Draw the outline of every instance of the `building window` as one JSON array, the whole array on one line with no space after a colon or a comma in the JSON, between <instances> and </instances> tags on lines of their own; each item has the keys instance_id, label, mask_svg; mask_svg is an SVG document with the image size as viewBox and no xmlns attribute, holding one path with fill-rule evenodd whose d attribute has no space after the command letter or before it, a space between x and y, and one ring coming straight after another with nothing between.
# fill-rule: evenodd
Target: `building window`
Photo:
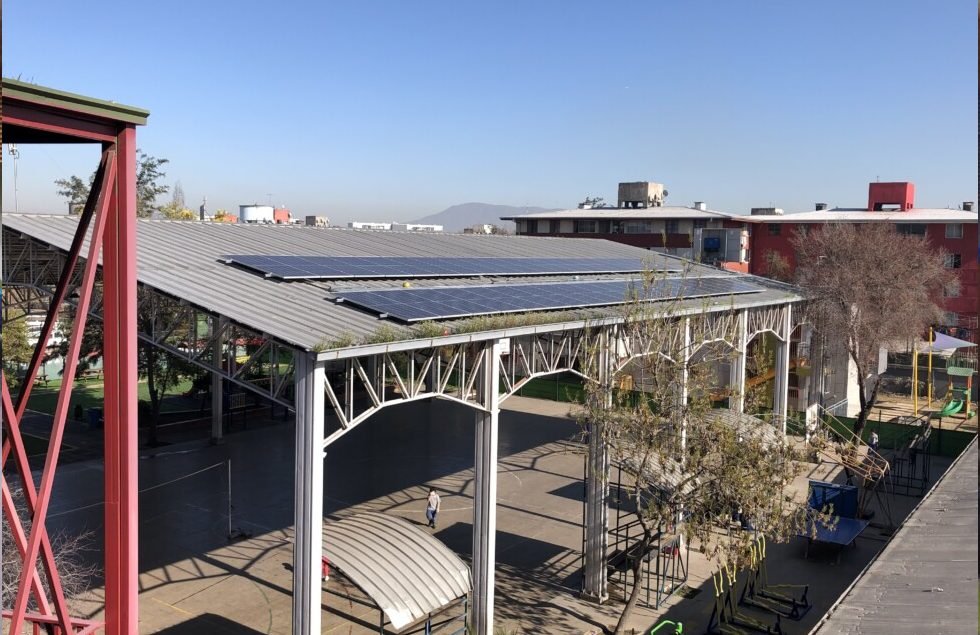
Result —
<instances>
[{"instance_id":1,"label":"building window","mask_svg":"<svg viewBox=\"0 0 980 635\"><path fill-rule=\"evenodd\" d=\"M575 233L596 233L596 220L575 220Z\"/></svg>"},{"instance_id":2,"label":"building window","mask_svg":"<svg viewBox=\"0 0 980 635\"><path fill-rule=\"evenodd\" d=\"M670 234L675 234L679 233L679 224L677 220L665 220L665 233Z\"/></svg>"},{"instance_id":3,"label":"building window","mask_svg":"<svg viewBox=\"0 0 980 635\"><path fill-rule=\"evenodd\" d=\"M537 220L525 220L526 226L526 230L522 233L526 233L528 234L533 233L537 233Z\"/></svg>"},{"instance_id":4,"label":"building window","mask_svg":"<svg viewBox=\"0 0 980 635\"><path fill-rule=\"evenodd\" d=\"M943 296L947 298L955 298L960 297L960 286L957 280L954 282L944 286L943 292Z\"/></svg>"},{"instance_id":5,"label":"building window","mask_svg":"<svg viewBox=\"0 0 980 635\"><path fill-rule=\"evenodd\" d=\"M597 222L597 232L599 233L606 234L610 233L610 221L605 220Z\"/></svg>"},{"instance_id":6,"label":"building window","mask_svg":"<svg viewBox=\"0 0 980 635\"><path fill-rule=\"evenodd\" d=\"M959 239L963 238L963 225L958 223L953 224L946 224L945 229L945 237L948 239Z\"/></svg>"},{"instance_id":7,"label":"building window","mask_svg":"<svg viewBox=\"0 0 980 635\"><path fill-rule=\"evenodd\" d=\"M623 234L635 234L652 233L652 221L631 221L633 220L623 222Z\"/></svg>"},{"instance_id":8,"label":"building window","mask_svg":"<svg viewBox=\"0 0 980 635\"><path fill-rule=\"evenodd\" d=\"M906 223L904 224L897 224L896 227L897 231L901 234L906 235L925 236L926 232L926 224L910 223Z\"/></svg>"},{"instance_id":9,"label":"building window","mask_svg":"<svg viewBox=\"0 0 980 635\"><path fill-rule=\"evenodd\" d=\"M777 236L781 235L781 225L777 223L769 223L768 226L768 234L771 236Z\"/></svg>"},{"instance_id":10,"label":"building window","mask_svg":"<svg viewBox=\"0 0 980 635\"><path fill-rule=\"evenodd\" d=\"M702 229L707 227L707 220L703 219L693 219L693 225L694 229Z\"/></svg>"},{"instance_id":11,"label":"building window","mask_svg":"<svg viewBox=\"0 0 980 635\"><path fill-rule=\"evenodd\" d=\"M959 269L961 266L961 255L959 254L949 253L945 255L945 267L949 269Z\"/></svg>"}]
</instances>

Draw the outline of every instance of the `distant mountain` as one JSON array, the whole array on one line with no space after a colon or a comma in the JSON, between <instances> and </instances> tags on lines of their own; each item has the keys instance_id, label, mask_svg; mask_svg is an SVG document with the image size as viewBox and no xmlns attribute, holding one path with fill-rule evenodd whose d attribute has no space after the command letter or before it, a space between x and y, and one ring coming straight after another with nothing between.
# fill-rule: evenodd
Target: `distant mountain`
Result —
<instances>
[{"instance_id":1,"label":"distant mountain","mask_svg":"<svg viewBox=\"0 0 980 635\"><path fill-rule=\"evenodd\" d=\"M446 232L458 232L468 227L480 224L493 224L504 227L510 230L514 230L514 223L509 221L501 221L499 217L539 212L554 211L547 208L499 205L475 202L471 202L452 206L438 213L427 216L411 222L425 224L439 224L444 226Z\"/></svg>"}]
</instances>

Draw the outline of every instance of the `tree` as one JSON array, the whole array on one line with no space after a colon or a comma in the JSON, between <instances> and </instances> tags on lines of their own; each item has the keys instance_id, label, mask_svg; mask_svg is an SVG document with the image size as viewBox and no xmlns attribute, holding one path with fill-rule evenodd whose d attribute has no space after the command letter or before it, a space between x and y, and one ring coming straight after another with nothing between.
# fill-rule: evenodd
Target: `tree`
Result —
<instances>
[{"instance_id":1,"label":"tree","mask_svg":"<svg viewBox=\"0 0 980 635\"><path fill-rule=\"evenodd\" d=\"M91 549L93 536L90 532L75 534L61 532L51 536L52 550L63 592L70 607L72 598L84 592L88 587L92 578L97 572L96 567L85 563L85 552ZM3 607L11 607L15 600L22 567L22 562L9 523L5 517L2 523L2 564L0 564L0 595ZM26 534L31 526L31 518L26 512L26 504L21 486L9 480L12 500ZM38 559L38 567L41 572L41 580L48 597L52 597L49 582ZM32 598L27 606L32 610L37 610L36 601Z\"/></svg>"},{"instance_id":2,"label":"tree","mask_svg":"<svg viewBox=\"0 0 980 635\"><path fill-rule=\"evenodd\" d=\"M74 214L80 214L89 194L92 185L94 181L95 173L93 172L89 179L87 185L83 180L77 176L73 175L65 179L59 179L54 182L59 187L58 194L66 198L69 206L69 213Z\"/></svg>"},{"instance_id":3,"label":"tree","mask_svg":"<svg viewBox=\"0 0 980 635\"><path fill-rule=\"evenodd\" d=\"M956 284L955 276L944 267L944 254L930 246L924 238L900 234L891 224L881 223L836 224L795 236L792 242L797 252L797 281L806 291L809 299L808 312L818 332L841 341L855 366L859 391L860 411L854 426L855 434L860 435L877 398L881 380L877 370L879 350L894 342L920 335L942 318L940 304L944 288Z\"/></svg>"},{"instance_id":4,"label":"tree","mask_svg":"<svg viewBox=\"0 0 980 635\"><path fill-rule=\"evenodd\" d=\"M18 386L20 381L23 368L30 362L33 351L33 347L29 343L28 332L24 312L9 307L7 317L3 322L2 335L2 363L4 375L8 378L11 388Z\"/></svg>"},{"instance_id":5,"label":"tree","mask_svg":"<svg viewBox=\"0 0 980 635\"><path fill-rule=\"evenodd\" d=\"M158 182L167 175L161 168L170 160L153 157L138 149L137 154L137 215L141 218L149 218L156 209L155 202L157 197L169 191L169 186L163 185ZM95 171L88 179L88 186L80 177L73 175L64 179L59 179L54 182L59 187L58 194L66 198L72 213L80 213L94 182Z\"/></svg>"},{"instance_id":6,"label":"tree","mask_svg":"<svg viewBox=\"0 0 980 635\"><path fill-rule=\"evenodd\" d=\"M793 499L787 489L802 469L801 456L790 443L784 443L779 429L758 419L740 420L714 408L718 395L732 392L730 387L720 385L719 366L733 357L733 352L721 344L698 345L717 337L717 323L737 325L733 312L721 312L680 315L686 301L681 296L658 304L639 301L645 296L657 297L663 279L648 273L641 292L623 310L622 337L632 343L631 349L650 352L603 383L587 381L580 422L608 448L611 462L626 475L624 495L629 498L639 531L636 543L624 547L632 554L647 554L661 531L674 531L712 561L737 565L748 563L755 534L749 531L726 531L733 513L750 521L756 530L776 542L789 539L805 527L805 503ZM621 634L640 597L643 556L628 559L633 584L614 632ZM601 377L597 368L603 357L594 348L589 352L586 376ZM618 390L617 385L636 385L637 391ZM636 382L622 382L627 371ZM685 343L684 331L689 328L690 344Z\"/></svg>"},{"instance_id":7,"label":"tree","mask_svg":"<svg viewBox=\"0 0 980 635\"><path fill-rule=\"evenodd\" d=\"M164 194L169 190L168 186L160 184L159 181L167 175L162 169L163 164L169 163L169 159L161 159L148 155L141 150L137 150L137 215L141 218L148 218L156 211L155 202L157 197Z\"/></svg>"},{"instance_id":8,"label":"tree","mask_svg":"<svg viewBox=\"0 0 980 635\"><path fill-rule=\"evenodd\" d=\"M767 250L764 255L766 266L766 276L772 279L784 282L790 282L793 278L793 271L788 259L775 250Z\"/></svg>"},{"instance_id":9,"label":"tree","mask_svg":"<svg viewBox=\"0 0 980 635\"><path fill-rule=\"evenodd\" d=\"M138 344L138 375L146 380L150 401L143 413L149 424L149 445L154 446L158 444L157 431L160 413L163 401L168 391L178 385L182 377L197 373L196 368L189 363L169 354L158 346L141 340ZM150 334L176 331L172 326L184 319L184 310L176 300L157 295L153 295L140 302L137 317L139 332ZM170 337L175 341L180 338L175 335ZM141 295L146 292L141 289Z\"/></svg>"}]
</instances>

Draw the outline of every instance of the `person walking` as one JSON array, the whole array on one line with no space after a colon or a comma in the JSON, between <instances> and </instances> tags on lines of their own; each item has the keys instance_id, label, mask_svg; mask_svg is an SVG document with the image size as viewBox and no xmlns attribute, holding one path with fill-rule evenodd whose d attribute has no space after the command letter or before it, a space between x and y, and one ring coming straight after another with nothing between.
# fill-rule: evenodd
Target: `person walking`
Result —
<instances>
[{"instance_id":1,"label":"person walking","mask_svg":"<svg viewBox=\"0 0 980 635\"><path fill-rule=\"evenodd\" d=\"M426 512L426 517L430 528L436 528L436 519L440 508L441 500L439 495L435 489L430 488L427 499Z\"/></svg>"},{"instance_id":2,"label":"person walking","mask_svg":"<svg viewBox=\"0 0 980 635\"><path fill-rule=\"evenodd\" d=\"M878 453L879 445L879 436L876 431L872 430L870 434L869 443L870 448L874 451Z\"/></svg>"}]
</instances>

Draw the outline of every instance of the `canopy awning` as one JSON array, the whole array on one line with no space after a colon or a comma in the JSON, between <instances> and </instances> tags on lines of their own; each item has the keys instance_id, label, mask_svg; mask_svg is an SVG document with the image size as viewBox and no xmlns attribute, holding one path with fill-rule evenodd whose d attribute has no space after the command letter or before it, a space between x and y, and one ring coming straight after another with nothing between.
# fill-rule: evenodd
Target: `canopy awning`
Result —
<instances>
[{"instance_id":1,"label":"canopy awning","mask_svg":"<svg viewBox=\"0 0 980 635\"><path fill-rule=\"evenodd\" d=\"M946 356L952 355L957 349L976 346L976 344L947 335L940 333L934 333L933 342L930 346L929 342L923 342L917 345L917 350L921 353L927 353L931 351L935 354Z\"/></svg>"},{"instance_id":2,"label":"canopy awning","mask_svg":"<svg viewBox=\"0 0 980 635\"><path fill-rule=\"evenodd\" d=\"M324 527L323 551L328 560L371 598L388 619L393 629L398 631L437 612L471 592L471 576L469 567L444 544L430 534L402 518L374 512L364 512L339 521L326 523Z\"/></svg>"}]
</instances>

